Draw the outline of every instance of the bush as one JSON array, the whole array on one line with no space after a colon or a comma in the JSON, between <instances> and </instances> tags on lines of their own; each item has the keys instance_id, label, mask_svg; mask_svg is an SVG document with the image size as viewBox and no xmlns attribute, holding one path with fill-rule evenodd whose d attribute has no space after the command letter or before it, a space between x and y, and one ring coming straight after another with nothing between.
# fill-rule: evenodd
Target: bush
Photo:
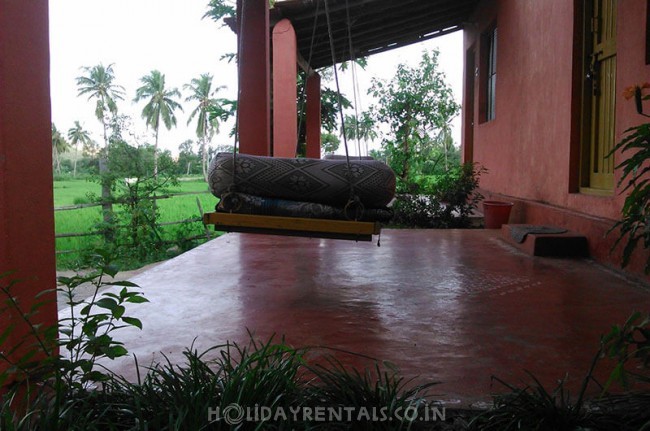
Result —
<instances>
[{"instance_id":1,"label":"bush","mask_svg":"<svg viewBox=\"0 0 650 431\"><path fill-rule=\"evenodd\" d=\"M544 387L532 373L527 372L533 383L522 387L513 386L496 377L492 379L503 385L508 391L504 394L495 396L493 407L472 418L468 430L494 431L521 429L547 431L602 430L637 431L650 430L650 394L647 390L650 378L650 314L637 312L631 315L623 326L614 325L609 333L602 337L600 347L594 356L577 394L571 394L565 386L565 379L561 379L555 388L551 390ZM614 359L615 364L606 383L602 386L594 376L598 364L605 358ZM608 392L613 383L620 383L627 391L630 379L645 386L636 387L637 391L614 395ZM592 384L597 385L602 394L594 400L587 401L586 396L588 387Z\"/></svg>"},{"instance_id":2,"label":"bush","mask_svg":"<svg viewBox=\"0 0 650 431\"><path fill-rule=\"evenodd\" d=\"M484 197L476 191L479 184L480 176L488 170L473 163L466 163L448 171L446 174L435 177L435 181L431 181L432 176L427 179L431 182L427 182L428 193L419 195L407 194L398 195L397 199L393 207L394 213L393 222L399 226L415 228L467 228L471 223L469 217Z\"/></svg>"},{"instance_id":3,"label":"bush","mask_svg":"<svg viewBox=\"0 0 650 431\"><path fill-rule=\"evenodd\" d=\"M76 205L87 204L91 202L91 197L87 196L78 196L73 199L73 204Z\"/></svg>"},{"instance_id":4,"label":"bush","mask_svg":"<svg viewBox=\"0 0 650 431\"><path fill-rule=\"evenodd\" d=\"M614 243L613 250L620 242L625 242L621 265L624 269L629 263L636 249L640 245L645 249L650 249L650 179L647 175L650 170L648 163L650 159L650 123L643 123L625 130L625 136L613 149L607 157L613 156L618 150L622 154L628 152L628 157L615 167L623 172L617 186L625 186L620 193L627 193L621 212L622 219L615 224L608 232L618 230L619 236ZM638 114L650 118L650 114L643 114L643 100L650 100L650 94L643 96L642 92L650 87L650 83L646 83L642 86L634 86L626 89L625 97L634 97ZM650 274L650 253L646 259L644 270L646 274Z\"/></svg>"},{"instance_id":5,"label":"bush","mask_svg":"<svg viewBox=\"0 0 650 431\"><path fill-rule=\"evenodd\" d=\"M72 179L72 175L69 173L63 172L61 173L53 173L53 181L64 181Z\"/></svg>"}]
</instances>

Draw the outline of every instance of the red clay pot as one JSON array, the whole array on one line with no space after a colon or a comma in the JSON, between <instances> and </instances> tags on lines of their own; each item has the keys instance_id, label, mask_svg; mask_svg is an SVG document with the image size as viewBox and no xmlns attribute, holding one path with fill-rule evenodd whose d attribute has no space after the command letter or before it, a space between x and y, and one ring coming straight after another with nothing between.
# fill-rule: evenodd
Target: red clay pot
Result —
<instances>
[{"instance_id":1,"label":"red clay pot","mask_svg":"<svg viewBox=\"0 0 650 431\"><path fill-rule=\"evenodd\" d=\"M500 201L483 201L484 223L486 229L500 229L502 225L508 223L513 203Z\"/></svg>"}]
</instances>

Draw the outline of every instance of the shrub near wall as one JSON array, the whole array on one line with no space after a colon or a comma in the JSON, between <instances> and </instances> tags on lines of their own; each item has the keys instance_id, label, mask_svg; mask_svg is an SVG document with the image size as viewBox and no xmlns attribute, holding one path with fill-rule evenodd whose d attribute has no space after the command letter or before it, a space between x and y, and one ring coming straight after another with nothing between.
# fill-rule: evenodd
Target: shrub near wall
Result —
<instances>
[{"instance_id":1,"label":"shrub near wall","mask_svg":"<svg viewBox=\"0 0 650 431\"><path fill-rule=\"evenodd\" d=\"M470 226L470 216L484 197L476 191L479 184L480 176L488 170L473 163L467 163L451 169L428 184L428 189L422 194L399 194L393 206L394 212L393 222L396 226L411 228L466 228Z\"/></svg>"}]
</instances>

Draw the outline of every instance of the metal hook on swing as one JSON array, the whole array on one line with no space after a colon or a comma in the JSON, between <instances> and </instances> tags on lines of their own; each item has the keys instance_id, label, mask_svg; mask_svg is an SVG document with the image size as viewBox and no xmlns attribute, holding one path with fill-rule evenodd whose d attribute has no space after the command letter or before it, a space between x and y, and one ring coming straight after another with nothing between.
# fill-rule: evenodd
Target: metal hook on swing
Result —
<instances>
[{"instance_id":1,"label":"metal hook on swing","mask_svg":"<svg viewBox=\"0 0 650 431\"><path fill-rule=\"evenodd\" d=\"M365 207L361 201L358 196L355 195L349 199L344 208L344 214L347 220L351 220L358 221L362 219L365 211ZM351 214L350 211L354 211Z\"/></svg>"},{"instance_id":2,"label":"metal hook on swing","mask_svg":"<svg viewBox=\"0 0 650 431\"><path fill-rule=\"evenodd\" d=\"M242 207L243 201L236 190L236 187L233 185L227 189L229 190L223 194L220 199L219 205L223 211L230 212L230 213L239 211Z\"/></svg>"}]
</instances>

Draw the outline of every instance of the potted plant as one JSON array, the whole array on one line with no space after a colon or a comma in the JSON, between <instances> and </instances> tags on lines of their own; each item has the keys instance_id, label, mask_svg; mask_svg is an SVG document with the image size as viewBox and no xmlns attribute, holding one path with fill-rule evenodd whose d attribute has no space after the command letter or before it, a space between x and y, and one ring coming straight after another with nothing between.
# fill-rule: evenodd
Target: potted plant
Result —
<instances>
[{"instance_id":1,"label":"potted plant","mask_svg":"<svg viewBox=\"0 0 650 431\"><path fill-rule=\"evenodd\" d=\"M627 266L636 248L641 241L645 249L650 248L650 178L647 174L650 170L650 121L626 130L624 139L614 147L609 156L620 150L621 154L627 153L631 155L615 167L622 170L622 176L618 184L620 186L627 182L621 193L627 193L622 210L622 218L609 231L619 228L620 234L613 247L625 240L625 245L623 251L622 267ZM650 83L646 83L626 88L623 94L626 99L634 99L638 114L650 118L650 115L643 113L643 101L650 99L650 91ZM650 255L646 258L645 269L646 274L650 272Z\"/></svg>"}]
</instances>

